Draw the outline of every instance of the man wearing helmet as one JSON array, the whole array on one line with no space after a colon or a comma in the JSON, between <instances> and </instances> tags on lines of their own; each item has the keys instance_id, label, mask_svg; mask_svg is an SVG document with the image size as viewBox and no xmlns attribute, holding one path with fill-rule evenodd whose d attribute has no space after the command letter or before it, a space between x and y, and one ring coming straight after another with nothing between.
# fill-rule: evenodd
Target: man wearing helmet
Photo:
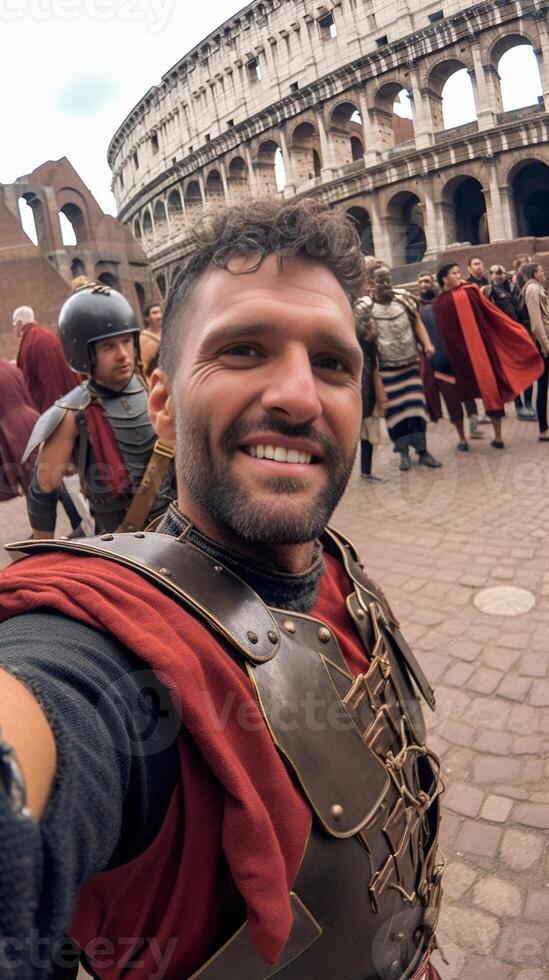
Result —
<instances>
[{"instance_id":1,"label":"man wearing helmet","mask_svg":"<svg viewBox=\"0 0 549 980\"><path fill-rule=\"evenodd\" d=\"M68 361L72 370L88 376L87 380L70 391L39 418L28 444L24 459L39 445L43 444L35 469L29 494L29 517L35 538L53 538L55 493L70 463L77 464L83 490L89 501L98 531L112 532L122 526L127 530L137 530L165 510L172 496L171 450L157 441L148 416L146 389L135 371L139 350L139 328L131 307L121 294L106 287L92 285L78 291L69 298L60 311L59 334Z\"/></svg>"}]
</instances>

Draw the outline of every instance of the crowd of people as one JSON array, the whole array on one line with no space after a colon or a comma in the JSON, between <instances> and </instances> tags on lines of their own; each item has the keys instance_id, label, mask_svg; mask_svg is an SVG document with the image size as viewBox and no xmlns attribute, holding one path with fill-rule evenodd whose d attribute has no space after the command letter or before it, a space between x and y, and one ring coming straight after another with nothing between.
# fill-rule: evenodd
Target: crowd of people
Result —
<instances>
[{"instance_id":1,"label":"crowd of people","mask_svg":"<svg viewBox=\"0 0 549 980\"><path fill-rule=\"evenodd\" d=\"M506 403L514 401L517 419L539 423L539 441L549 441L547 410L549 358L549 309L543 266L527 255L517 255L511 273L498 263L490 265L487 276L482 259L476 255L469 260L466 280L458 263L446 263L435 274L421 273L414 287L401 288L393 286L389 267L374 258L366 258L368 291L356 306L357 326L365 363L362 386L363 402L363 422L361 434L361 476L371 482L385 482L372 472L374 446L379 443L383 417L402 471L411 470L411 449L417 453L419 464L438 469L442 464L427 449L427 422L441 420L445 411L458 435L457 451L469 452L469 439L483 439L482 424L492 424L493 437L489 445L498 451L504 449L503 424ZM538 383L534 409L533 404L534 383Z\"/></svg>"},{"instance_id":2,"label":"crowd of people","mask_svg":"<svg viewBox=\"0 0 549 980\"><path fill-rule=\"evenodd\" d=\"M158 362L162 322L162 305L155 301L144 308L142 330L128 302L113 290L81 278L74 281L72 294L59 314L59 335L38 325L32 308L23 305L13 312L13 327L20 341L16 363L0 362L5 381L0 396L0 500L25 493L33 537L54 537L58 501L63 506L71 524L70 537L84 537L99 531L144 527L145 520L156 516L175 491L170 482L169 451L159 447L147 413L147 383ZM526 255L518 255L511 272L494 262L486 272L481 257L471 257L465 280L457 263L447 263L435 274L423 272L414 286L394 287L389 267L372 257L365 258L367 290L355 306L356 324L364 358L362 381L363 421L360 436L360 473L369 482L386 482L373 472L374 447L380 442L383 417L402 471L410 471L415 453L419 464L435 470L443 465L428 449L428 421L437 422L446 414L457 432L457 452L469 452L469 440L483 439L485 423L493 426L492 448L502 450L505 404L514 401L517 419L538 422L540 442L549 442L547 404L549 377L549 308L543 267Z\"/></svg>"}]
</instances>

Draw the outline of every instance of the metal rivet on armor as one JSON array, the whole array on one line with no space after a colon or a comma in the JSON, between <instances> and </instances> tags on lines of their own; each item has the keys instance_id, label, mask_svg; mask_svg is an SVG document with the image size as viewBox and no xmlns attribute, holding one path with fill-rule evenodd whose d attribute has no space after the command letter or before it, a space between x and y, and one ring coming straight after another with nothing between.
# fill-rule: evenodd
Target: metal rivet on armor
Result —
<instances>
[{"instance_id":1,"label":"metal rivet on armor","mask_svg":"<svg viewBox=\"0 0 549 980\"><path fill-rule=\"evenodd\" d=\"M277 633L273 631L269 631L267 635L269 640L273 645L277 643L278 639L278 637Z\"/></svg>"},{"instance_id":2,"label":"metal rivet on armor","mask_svg":"<svg viewBox=\"0 0 549 980\"><path fill-rule=\"evenodd\" d=\"M170 570L164 567L159 568L159 573L167 577L171 577L172 574Z\"/></svg>"},{"instance_id":3,"label":"metal rivet on armor","mask_svg":"<svg viewBox=\"0 0 549 980\"><path fill-rule=\"evenodd\" d=\"M343 815L343 807L339 804L334 804L331 808L331 814L334 821L339 821Z\"/></svg>"},{"instance_id":4,"label":"metal rivet on armor","mask_svg":"<svg viewBox=\"0 0 549 980\"><path fill-rule=\"evenodd\" d=\"M401 970L401 965L400 960L396 960L391 963L390 969L394 972L396 973L396 972Z\"/></svg>"},{"instance_id":5,"label":"metal rivet on armor","mask_svg":"<svg viewBox=\"0 0 549 980\"><path fill-rule=\"evenodd\" d=\"M295 625L293 621L289 619L288 619L283 622L283 627L286 632L290 634L294 634L296 630L296 629Z\"/></svg>"},{"instance_id":6,"label":"metal rivet on armor","mask_svg":"<svg viewBox=\"0 0 549 980\"><path fill-rule=\"evenodd\" d=\"M365 613L363 609L359 608L358 607L356 614L356 615L358 619L362 619L365 617Z\"/></svg>"},{"instance_id":7,"label":"metal rivet on armor","mask_svg":"<svg viewBox=\"0 0 549 980\"><path fill-rule=\"evenodd\" d=\"M100 536L100 540L103 541L110 541L114 540L114 536L111 534L104 534Z\"/></svg>"},{"instance_id":8,"label":"metal rivet on armor","mask_svg":"<svg viewBox=\"0 0 549 980\"><path fill-rule=\"evenodd\" d=\"M392 941L402 941L406 939L406 934L402 932L398 932L390 935L392 936L390 937Z\"/></svg>"},{"instance_id":9,"label":"metal rivet on armor","mask_svg":"<svg viewBox=\"0 0 549 980\"><path fill-rule=\"evenodd\" d=\"M144 539L145 537L145 533L143 532L139 532L135 533L134 537L140 539Z\"/></svg>"},{"instance_id":10,"label":"metal rivet on armor","mask_svg":"<svg viewBox=\"0 0 549 980\"><path fill-rule=\"evenodd\" d=\"M223 570L222 566L218 565L214 565L214 572L220 574Z\"/></svg>"},{"instance_id":11,"label":"metal rivet on armor","mask_svg":"<svg viewBox=\"0 0 549 980\"><path fill-rule=\"evenodd\" d=\"M330 631L327 627L321 626L318 631L318 636L321 642L326 643L330 641L331 637Z\"/></svg>"},{"instance_id":12,"label":"metal rivet on armor","mask_svg":"<svg viewBox=\"0 0 549 980\"><path fill-rule=\"evenodd\" d=\"M258 640L258 635L251 631L248 631L247 634L248 640L253 644L257 644Z\"/></svg>"}]
</instances>

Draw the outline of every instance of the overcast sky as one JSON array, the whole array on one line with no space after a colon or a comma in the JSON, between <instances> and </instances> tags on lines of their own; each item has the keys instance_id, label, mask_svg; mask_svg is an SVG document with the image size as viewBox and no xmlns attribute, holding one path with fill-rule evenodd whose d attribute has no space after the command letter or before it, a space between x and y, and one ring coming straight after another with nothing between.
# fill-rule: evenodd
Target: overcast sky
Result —
<instances>
[{"instance_id":1,"label":"overcast sky","mask_svg":"<svg viewBox=\"0 0 549 980\"><path fill-rule=\"evenodd\" d=\"M116 213L110 189L111 174L106 161L107 144L126 115L151 86L159 82L164 73L207 34L245 5L239 0L43 0L0 0L0 181L9 183L47 160L67 156L105 210ZM514 105L529 104L541 88L523 59L514 69ZM452 99L452 125L457 125L470 118L471 108L462 82ZM523 48L512 54L524 59L529 53Z\"/></svg>"}]
</instances>

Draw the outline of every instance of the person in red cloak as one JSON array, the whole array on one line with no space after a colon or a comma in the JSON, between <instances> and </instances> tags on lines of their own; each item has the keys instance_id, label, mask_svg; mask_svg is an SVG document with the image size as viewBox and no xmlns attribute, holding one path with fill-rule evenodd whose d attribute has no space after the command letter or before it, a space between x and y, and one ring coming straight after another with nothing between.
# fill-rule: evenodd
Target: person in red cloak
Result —
<instances>
[{"instance_id":1,"label":"person in red cloak","mask_svg":"<svg viewBox=\"0 0 549 980\"><path fill-rule=\"evenodd\" d=\"M166 305L160 366L151 377L150 414L160 440L176 443L178 498L155 528L134 534L107 533L88 541L34 541L14 546L24 557L0 575L0 934L9 937L9 965L18 980L76 976L74 948L62 938L66 930L100 980L215 978L350 980L437 980L432 960L440 899L441 868L436 857L440 763L427 747L419 693L434 708L434 695L383 594L366 576L350 543L326 525L350 478L360 432L362 356L355 329L354 302L364 294L364 268L359 238L347 217L307 202L257 201L209 213L197 231L186 267Z\"/></svg>"},{"instance_id":2,"label":"person in red cloak","mask_svg":"<svg viewBox=\"0 0 549 980\"><path fill-rule=\"evenodd\" d=\"M448 263L438 270L437 277L441 292L433 304L439 331L454 369L459 396L463 402L481 397L494 429L494 438L491 443L494 448L503 449L502 426L505 404L514 399L535 381L543 373L543 362L533 342L521 325L507 316L485 297L477 285L464 283L457 263Z\"/></svg>"},{"instance_id":3,"label":"person in red cloak","mask_svg":"<svg viewBox=\"0 0 549 980\"><path fill-rule=\"evenodd\" d=\"M81 379L79 375L73 372L67 363L59 337L50 330L38 325L32 307L22 306L13 311L13 325L20 340L17 358L17 365L22 372L33 401L41 415L56 401L77 385Z\"/></svg>"},{"instance_id":4,"label":"person in red cloak","mask_svg":"<svg viewBox=\"0 0 549 980\"><path fill-rule=\"evenodd\" d=\"M20 462L34 425L38 417L38 413L32 405L32 400L21 371L13 364L2 358L0 362L0 500L7 500L19 495L22 491L27 493L35 458L29 459L24 465Z\"/></svg>"}]
</instances>

